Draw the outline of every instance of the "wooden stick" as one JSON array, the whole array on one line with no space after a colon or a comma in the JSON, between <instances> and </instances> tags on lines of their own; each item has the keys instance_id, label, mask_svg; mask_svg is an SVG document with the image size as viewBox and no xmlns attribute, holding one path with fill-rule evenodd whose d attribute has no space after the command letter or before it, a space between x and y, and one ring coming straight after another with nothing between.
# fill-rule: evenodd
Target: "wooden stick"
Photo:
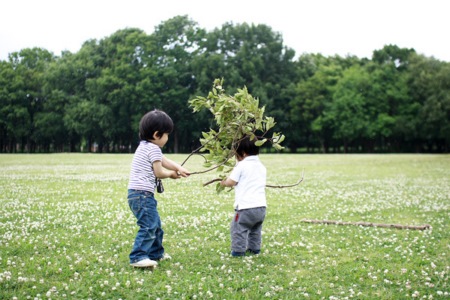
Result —
<instances>
[{"instance_id":1,"label":"wooden stick","mask_svg":"<svg viewBox=\"0 0 450 300\"><path fill-rule=\"evenodd\" d=\"M322 224L346 225L362 226L369 227L376 227L391 228L402 229L423 230L430 229L431 225L427 224L418 226L409 225L393 224L373 223L369 222L345 222L341 221L325 220L302 219L301 222L309 223Z\"/></svg>"},{"instance_id":2,"label":"wooden stick","mask_svg":"<svg viewBox=\"0 0 450 300\"><path fill-rule=\"evenodd\" d=\"M222 181L222 179L221 178L218 178L211 180L203 184L203 186L206 186L213 183L218 181Z\"/></svg>"},{"instance_id":3,"label":"wooden stick","mask_svg":"<svg viewBox=\"0 0 450 300\"><path fill-rule=\"evenodd\" d=\"M266 185L267 188L284 188L293 187L298 185L303 181L303 177L296 182L296 183L288 185ZM214 179L213 179L203 184L203 186L206 186L215 182L222 181L222 179L218 178Z\"/></svg>"},{"instance_id":4,"label":"wooden stick","mask_svg":"<svg viewBox=\"0 0 450 300\"><path fill-rule=\"evenodd\" d=\"M266 185L267 188L284 188L293 187L299 185L304 179L304 172L302 172L302 176L296 183L287 185ZM212 180L211 180L203 184L203 186L206 186L215 182L220 181L223 179L217 178ZM195 173L190 173L193 174Z\"/></svg>"},{"instance_id":5,"label":"wooden stick","mask_svg":"<svg viewBox=\"0 0 450 300\"><path fill-rule=\"evenodd\" d=\"M271 188L282 188L293 187L298 185L303 181L304 177L304 173L302 171L302 176L296 183L288 185L266 185L266 187Z\"/></svg>"}]
</instances>

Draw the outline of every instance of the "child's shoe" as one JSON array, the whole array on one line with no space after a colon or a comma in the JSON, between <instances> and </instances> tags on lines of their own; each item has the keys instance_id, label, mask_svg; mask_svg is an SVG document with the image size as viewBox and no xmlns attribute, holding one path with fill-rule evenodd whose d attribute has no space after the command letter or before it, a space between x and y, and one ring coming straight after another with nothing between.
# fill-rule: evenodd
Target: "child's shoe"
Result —
<instances>
[{"instance_id":1,"label":"child's shoe","mask_svg":"<svg viewBox=\"0 0 450 300\"><path fill-rule=\"evenodd\" d=\"M247 249L246 252L247 254L252 255L258 255L260 252L260 250Z\"/></svg>"},{"instance_id":2,"label":"child's shoe","mask_svg":"<svg viewBox=\"0 0 450 300\"><path fill-rule=\"evenodd\" d=\"M131 266L140 268L153 267L157 266L158 263L155 261L147 258L142 260L141 260L137 262L129 264L131 265Z\"/></svg>"},{"instance_id":3,"label":"child's shoe","mask_svg":"<svg viewBox=\"0 0 450 300\"><path fill-rule=\"evenodd\" d=\"M233 257L238 257L245 256L245 252L240 252L232 251L231 254Z\"/></svg>"}]
</instances>

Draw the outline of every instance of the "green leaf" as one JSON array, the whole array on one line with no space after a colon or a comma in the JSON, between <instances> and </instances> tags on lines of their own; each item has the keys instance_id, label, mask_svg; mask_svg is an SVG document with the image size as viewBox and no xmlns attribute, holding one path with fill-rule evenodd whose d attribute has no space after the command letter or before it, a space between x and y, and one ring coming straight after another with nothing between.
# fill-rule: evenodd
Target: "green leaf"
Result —
<instances>
[{"instance_id":1,"label":"green leaf","mask_svg":"<svg viewBox=\"0 0 450 300\"><path fill-rule=\"evenodd\" d=\"M216 184L216 192L219 193L225 189L225 187L220 184L220 182Z\"/></svg>"},{"instance_id":2,"label":"green leaf","mask_svg":"<svg viewBox=\"0 0 450 300\"><path fill-rule=\"evenodd\" d=\"M266 126L265 130L267 131L274 127L275 123L274 118L272 117L266 117Z\"/></svg>"},{"instance_id":3,"label":"green leaf","mask_svg":"<svg viewBox=\"0 0 450 300\"><path fill-rule=\"evenodd\" d=\"M273 146L276 150L280 150L284 149L284 147L276 143L274 143Z\"/></svg>"},{"instance_id":4,"label":"green leaf","mask_svg":"<svg viewBox=\"0 0 450 300\"><path fill-rule=\"evenodd\" d=\"M259 140L255 142L255 145L259 147L263 145L267 140L268 139L262 139L264 140Z\"/></svg>"}]
</instances>

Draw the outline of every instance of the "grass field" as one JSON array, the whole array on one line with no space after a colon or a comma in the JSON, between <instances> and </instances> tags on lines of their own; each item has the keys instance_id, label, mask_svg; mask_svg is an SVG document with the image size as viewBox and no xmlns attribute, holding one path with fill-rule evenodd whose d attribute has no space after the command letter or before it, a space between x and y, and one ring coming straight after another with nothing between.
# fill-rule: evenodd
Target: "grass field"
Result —
<instances>
[{"instance_id":1,"label":"grass field","mask_svg":"<svg viewBox=\"0 0 450 300\"><path fill-rule=\"evenodd\" d=\"M216 174L212 172L179 180L164 180L165 193L156 196L165 232L164 246L173 259L161 262L154 271L130 268L128 258L137 228L125 196L132 155L86 154L0 155L0 299L413 299L450 299L450 155L260 155L268 171L268 184L288 184L296 182L304 169L305 181L297 187L281 189L267 188L268 212L264 225L262 255L235 259L230 256L229 224L233 213L233 191L217 195L213 186L202 187L202 183L214 178ZM432 228L425 231L372 227L314 224L304 223L301 219L312 219L414 225L430 224ZM193 157L186 165L192 171L201 170L201 158ZM171 159L181 162L188 155L168 155Z\"/></svg>"}]
</instances>

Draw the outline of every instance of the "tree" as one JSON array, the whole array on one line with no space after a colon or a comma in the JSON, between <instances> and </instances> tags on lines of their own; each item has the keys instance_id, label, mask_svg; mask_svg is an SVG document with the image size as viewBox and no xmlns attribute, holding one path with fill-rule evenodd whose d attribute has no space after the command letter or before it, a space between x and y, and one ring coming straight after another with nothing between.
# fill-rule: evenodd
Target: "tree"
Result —
<instances>
[{"instance_id":1,"label":"tree","mask_svg":"<svg viewBox=\"0 0 450 300\"><path fill-rule=\"evenodd\" d=\"M104 63L104 59L99 51L98 40L90 40L85 42L81 48L77 53L63 52L61 58L50 64L46 76L45 92L49 95L46 107L54 113L61 115L65 132L63 137L55 138L58 142L64 140L64 143L69 143L69 149L73 152L78 147L83 150L83 143L87 142L87 150L90 151L92 142L91 138L84 135L87 130L80 130L80 128L87 128L90 124L80 124L81 119L76 119L76 114L72 115L73 112L81 110L81 106L89 99L88 82L100 76Z\"/></svg>"},{"instance_id":2,"label":"tree","mask_svg":"<svg viewBox=\"0 0 450 300\"><path fill-rule=\"evenodd\" d=\"M33 138L41 149L46 152L57 151L64 152L64 144L68 141L68 137L66 129L64 125L64 120L65 96L63 92L56 90L52 90L49 94L48 93L42 106L42 110L36 113L34 120L35 130L33 134Z\"/></svg>"},{"instance_id":3,"label":"tree","mask_svg":"<svg viewBox=\"0 0 450 300\"><path fill-rule=\"evenodd\" d=\"M2 152L10 151L11 153L14 149L14 137L13 139L14 126L13 121L10 115L12 111L13 107L13 91L15 90L16 80L16 76L12 64L9 62L4 61L0 61L0 148Z\"/></svg>"},{"instance_id":4,"label":"tree","mask_svg":"<svg viewBox=\"0 0 450 300\"><path fill-rule=\"evenodd\" d=\"M417 137L427 145L428 151L448 151L450 143L450 63L445 62L441 62L433 58L427 58L421 55L412 55L411 62L409 68L409 83L411 90L412 108L408 107L404 108L404 111L411 112L412 116L407 115L404 117L415 121L414 125L409 127L414 128Z\"/></svg>"},{"instance_id":5,"label":"tree","mask_svg":"<svg viewBox=\"0 0 450 300\"><path fill-rule=\"evenodd\" d=\"M372 57L372 61L380 65L384 64L393 65L400 70L405 70L409 63L409 59L411 54L415 53L415 49L400 48L395 45L385 45L382 49L374 51Z\"/></svg>"},{"instance_id":6,"label":"tree","mask_svg":"<svg viewBox=\"0 0 450 300\"><path fill-rule=\"evenodd\" d=\"M195 90L195 77L192 68L193 59L199 49L199 42L204 36L204 30L186 16L177 16L162 23L155 28L155 32L151 36L152 46L152 50L155 60L154 67L156 71L155 83L155 95L162 109L168 113L174 120L175 126L174 132L172 133L173 141L169 141L168 146L175 152L179 152L183 145L192 145L191 135L195 122L193 117L188 108L188 101Z\"/></svg>"},{"instance_id":7,"label":"tree","mask_svg":"<svg viewBox=\"0 0 450 300\"><path fill-rule=\"evenodd\" d=\"M99 145L99 150L111 151L110 146L117 149L126 146L125 149L135 141L136 133L134 116L140 115L149 108L143 108L143 101L152 101L154 94L153 89L147 84L155 79L155 72L152 73L153 65L150 37L141 30L131 28L120 30L99 42L97 52L104 58L100 74L96 77L86 80L87 95L89 100L94 102L101 112L102 120L99 115L93 119L99 128L99 134L95 137Z\"/></svg>"},{"instance_id":8,"label":"tree","mask_svg":"<svg viewBox=\"0 0 450 300\"><path fill-rule=\"evenodd\" d=\"M68 108L75 106L81 99L87 99L86 84L86 80L96 75L95 60L95 56L90 54L86 55L86 49L96 45L96 41L91 41L85 43L81 50L76 54L66 51L62 53L62 56L49 64L45 74L45 83L43 88L46 98L41 111L38 115L36 121L39 125L36 134L36 138L40 140L44 144L47 149L53 144L54 151L65 151L65 145L68 145L68 149L72 152L76 151L76 146L80 144L81 136L71 128L66 125L64 121Z\"/></svg>"},{"instance_id":9,"label":"tree","mask_svg":"<svg viewBox=\"0 0 450 300\"><path fill-rule=\"evenodd\" d=\"M351 144L364 136L370 122L366 107L367 92L370 87L370 82L369 75L360 66L356 66L344 71L343 76L336 85L336 89L333 95L333 100L331 104L324 113L326 119L330 124L333 120L333 138L341 140L344 146L344 152L348 152Z\"/></svg>"},{"instance_id":10,"label":"tree","mask_svg":"<svg viewBox=\"0 0 450 300\"><path fill-rule=\"evenodd\" d=\"M35 128L34 120L37 113L42 109L42 105L45 98L42 88L44 84L44 76L48 63L55 59L52 53L46 50L39 48L27 49L18 52L14 52L9 55L9 62L13 71L13 75L11 74L7 97L7 104L2 109L7 125L8 131L11 137L11 148L17 142L20 146L21 153L23 151L34 152L36 143L33 139Z\"/></svg>"},{"instance_id":11,"label":"tree","mask_svg":"<svg viewBox=\"0 0 450 300\"><path fill-rule=\"evenodd\" d=\"M295 96L291 99L289 112L292 123L289 131L293 135L292 149L304 144L309 152L311 148L320 147L322 152L328 152L333 138L332 134L334 123L339 122L338 120L331 119L330 116L325 117L324 113L328 107L332 104L334 91L337 83L340 79L344 70L350 66L360 62L351 56L344 60L338 56L327 58L319 54L317 55L305 55L300 57L298 67L300 71L305 79L297 83L295 87Z\"/></svg>"},{"instance_id":12,"label":"tree","mask_svg":"<svg viewBox=\"0 0 450 300\"><path fill-rule=\"evenodd\" d=\"M408 69L410 64L410 57L415 53L414 49L400 48L395 45L386 45L382 49L373 51L372 61L366 67L371 76L372 86L368 99L369 105L373 107L371 112L375 114L372 119L368 133L369 137L378 141L380 150L394 150L399 151L402 146L405 150L406 141L412 138L416 134L412 132L405 133L405 119L403 116L404 108L410 106L411 102L407 80Z\"/></svg>"}]
</instances>

